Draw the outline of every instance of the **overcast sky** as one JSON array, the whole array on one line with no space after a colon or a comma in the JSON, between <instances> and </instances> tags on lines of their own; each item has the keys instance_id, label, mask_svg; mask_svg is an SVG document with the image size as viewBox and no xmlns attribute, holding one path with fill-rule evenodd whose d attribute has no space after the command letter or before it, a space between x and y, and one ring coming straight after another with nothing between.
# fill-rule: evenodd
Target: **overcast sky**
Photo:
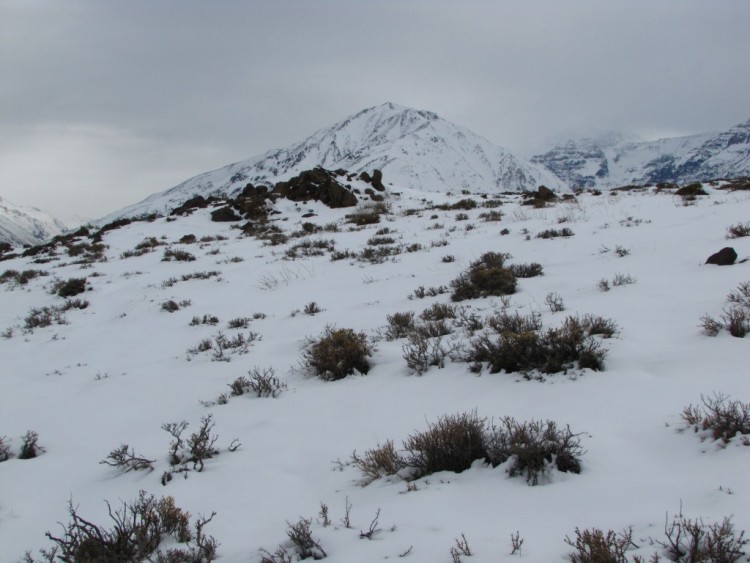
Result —
<instances>
[{"instance_id":1,"label":"overcast sky","mask_svg":"<svg viewBox=\"0 0 750 563\"><path fill-rule=\"evenodd\" d=\"M275 148L286 146L362 109L389 101L432 111L524 156L554 139L609 130L627 130L646 138L722 130L750 118L750 2L746 0L503 0L484 1L336 0L265 1L213 0L0 0L0 196L18 204L36 206L64 218L76 213L93 219L170 187L194 175Z\"/></svg>"}]
</instances>

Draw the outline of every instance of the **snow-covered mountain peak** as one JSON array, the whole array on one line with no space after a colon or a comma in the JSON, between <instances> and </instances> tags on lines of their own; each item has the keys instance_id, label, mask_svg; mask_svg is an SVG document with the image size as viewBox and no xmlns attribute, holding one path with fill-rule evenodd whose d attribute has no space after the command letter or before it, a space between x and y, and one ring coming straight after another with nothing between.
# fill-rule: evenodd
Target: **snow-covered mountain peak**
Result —
<instances>
[{"instance_id":1,"label":"snow-covered mountain peak","mask_svg":"<svg viewBox=\"0 0 750 563\"><path fill-rule=\"evenodd\" d=\"M17 205L0 196L0 242L5 242L15 245L29 244L34 245L43 243L54 236L63 233L67 227L59 220L36 208Z\"/></svg>"},{"instance_id":2,"label":"snow-covered mountain peak","mask_svg":"<svg viewBox=\"0 0 750 563\"><path fill-rule=\"evenodd\" d=\"M611 134L565 142L546 152L533 157L532 162L545 166L564 180L574 189L584 187L611 188L624 185L669 182L681 184L718 178L733 178L750 174L750 119L722 132L697 134L688 136L647 141L634 141L626 136Z\"/></svg>"},{"instance_id":3,"label":"snow-covered mountain peak","mask_svg":"<svg viewBox=\"0 0 750 563\"><path fill-rule=\"evenodd\" d=\"M383 172L386 183L396 187L430 191L457 192L463 190L486 193L532 191L543 185L558 191L568 191L567 185L544 167L519 158L471 131L441 118L432 112L410 108L389 102L361 111L314 133L303 141L191 178L169 190L155 194L139 203L105 217L102 221L123 217L170 210L195 195L235 196L249 183L257 185L271 185L318 166L332 170L345 169L353 173L370 172L377 168Z\"/></svg>"}]
</instances>

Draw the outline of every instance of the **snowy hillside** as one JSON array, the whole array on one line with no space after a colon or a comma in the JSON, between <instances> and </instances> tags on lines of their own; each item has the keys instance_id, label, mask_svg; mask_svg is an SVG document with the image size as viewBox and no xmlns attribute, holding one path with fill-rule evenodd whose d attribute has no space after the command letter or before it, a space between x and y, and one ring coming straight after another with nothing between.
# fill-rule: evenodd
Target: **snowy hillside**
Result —
<instances>
[{"instance_id":1,"label":"snowy hillside","mask_svg":"<svg viewBox=\"0 0 750 563\"><path fill-rule=\"evenodd\" d=\"M598 139L585 139L566 142L545 153L532 158L532 162L545 166L574 188L586 187L609 188L627 185L642 185L648 183L669 182L681 184L718 178L733 178L750 175L750 120L720 133L709 133L644 142L602 142Z\"/></svg>"},{"instance_id":2,"label":"snowy hillside","mask_svg":"<svg viewBox=\"0 0 750 563\"><path fill-rule=\"evenodd\" d=\"M0 241L16 245L28 244L33 245L42 243L56 235L60 234L66 230L66 226L60 221L46 213L36 208L16 205L0 197Z\"/></svg>"},{"instance_id":3,"label":"snowy hillside","mask_svg":"<svg viewBox=\"0 0 750 563\"><path fill-rule=\"evenodd\" d=\"M270 185L295 175L303 170L319 166L329 169L341 168L357 173L380 169L393 185L427 191L459 192L463 189L488 193L534 190L541 184L555 190L567 190L566 185L544 168L519 158L466 129L442 119L433 113L387 103L360 112L327 128L321 129L300 143L276 150L194 177L164 192L155 194L138 203L105 217L104 222L117 218L164 211L178 205L194 195L235 195L248 183Z\"/></svg>"},{"instance_id":4,"label":"snowy hillside","mask_svg":"<svg viewBox=\"0 0 750 563\"><path fill-rule=\"evenodd\" d=\"M162 502L158 518L171 517L172 527L155 532L163 550L201 544L211 555L207 534L218 542L216 556L225 562L297 561L305 550L290 540L308 531L307 553L338 562L568 562L577 528L581 533L595 529L628 534L627 562L657 552L668 562L666 523L699 522L707 530L731 517L736 537L750 526L748 435L713 440L710 428L694 431L681 414L723 395L750 410L748 338L733 337L723 325L733 310L737 326L750 329L750 237L726 239L730 225L737 235L750 233L749 193L706 185L707 196L683 198L668 191L638 190L577 198L524 200L519 194L493 197L418 191L396 185L385 201L332 210L315 201L264 200L261 190L234 203L258 219L214 223L214 207L185 210L185 214L109 226L104 232L68 238L64 245L0 262L0 562L19 562L27 549L40 562L38 549L55 546L46 531L72 550L88 536L114 528L106 500L115 517L129 514L141 490L155 499L170 496L191 522L211 520L189 545L174 531L180 513ZM484 426L480 453L471 452L466 470L432 472L419 465L426 454L417 437L434 427L464 418ZM521 464L532 451L504 450L502 428L534 422L549 433L537 436L547 448L562 436L571 449L536 457L536 469ZM349 361L325 338L334 334L363 362L351 375L330 381ZM730 245L739 255L737 263L726 267L703 264L709 255ZM497 283L516 291L507 295L491 295ZM17 459L22 450L39 454L31 459Z\"/></svg>"}]
</instances>

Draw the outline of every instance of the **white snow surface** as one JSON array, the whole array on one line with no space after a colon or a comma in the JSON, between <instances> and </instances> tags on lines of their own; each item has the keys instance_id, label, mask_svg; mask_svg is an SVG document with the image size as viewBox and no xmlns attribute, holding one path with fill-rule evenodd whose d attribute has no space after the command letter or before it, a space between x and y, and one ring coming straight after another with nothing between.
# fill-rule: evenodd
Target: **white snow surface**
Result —
<instances>
[{"instance_id":1,"label":"white snow surface","mask_svg":"<svg viewBox=\"0 0 750 563\"><path fill-rule=\"evenodd\" d=\"M358 173L381 169L386 184L426 191L458 192L463 189L484 193L534 191L542 184L556 191L569 191L566 184L545 168L517 157L467 129L443 119L431 112L404 107L390 102L364 110L314 134L303 141L282 149L274 150L189 179L166 191L155 194L138 203L113 213L102 219L103 223L119 218L169 210L195 195L236 195L248 183L269 185L291 178L304 170L319 166L329 169L341 168Z\"/></svg>"},{"instance_id":2,"label":"white snow surface","mask_svg":"<svg viewBox=\"0 0 750 563\"><path fill-rule=\"evenodd\" d=\"M332 562L399 560L426 562L451 561L450 549L464 533L476 562L563 562L572 549L563 541L578 528L632 529L637 553L647 557L656 549L647 538L663 538L665 516L678 512L711 523L730 515L737 530L750 530L750 450L738 437L725 446L700 433L682 431L681 410L716 391L749 402L748 341L723 332L711 339L699 327L702 315L721 316L727 293L750 278L748 262L724 268L703 264L708 254L733 245L741 259L750 255L750 238L725 241L726 228L750 217L749 195L715 190L692 206L666 193L611 193L538 209L520 205L520 196L504 196L501 222L483 222L481 205L457 221L457 212L424 208L466 196L403 189L389 198L391 211L379 224L353 231L343 218L349 210L279 200L274 221L289 235L306 222L340 225L340 231L314 233L308 240L334 240L337 250L361 251L377 230L388 227L401 245L420 243L423 248L376 265L321 256L286 260L285 251L304 238L271 247L223 223L211 223L208 208L183 218L134 223L104 235L107 260L84 268L62 253L48 265L17 258L3 262L2 270L44 269L51 273L20 286L0 284L0 432L16 451L27 430L37 431L46 452L31 460L11 459L0 464L0 562L20 561L25 551L51 546L44 531L60 532L71 500L82 517L108 527L107 504L134 500L140 490L174 497L176 505L195 515L217 513L205 530L219 541L219 561L261 561L260 549L288 545L285 529L301 517L313 518L312 531ZM409 371L401 354L405 340L376 341L369 373L328 383L299 370L302 344L329 325L362 331L374 339L394 312L421 312L436 302L450 303L449 294L410 299L416 288L447 285L487 250L512 254L511 263L541 262L544 276L520 280L509 309L524 314L539 311L546 326L558 326L567 315L591 313L615 320L619 335L602 343L609 350L604 371L576 370L527 381L520 373L470 373L467 363L449 361L418 376ZM553 420L579 434L585 451L580 475L552 472L536 487L478 460L467 472L434 474L416 481L412 492L399 477L382 478L364 487L349 457L392 439L398 449L404 439L446 415L475 411L480 417ZM221 453L197 470L161 486L160 477L168 468L169 435L160 426L185 420L193 432L208 413L214 415ZM24 331L24 319L32 308L62 304L63 299L50 293L51 280L87 276L89 307L66 312L68 324ZM237 335L227 322L263 312L248 328L262 336L245 354L214 362L207 352L188 359L187 350L218 333ZM233 397L224 405L214 402L253 367L272 368L289 387L278 398ZM123 443L156 462L154 471L121 472L98 462ZM197 256L194 262L163 262L163 246L141 256L120 257L149 236ZM500 298L485 298L458 303L482 318L501 308ZM638 281L601 292L596 282L621 272ZM542 229L571 227L574 237L545 240L534 237ZM221 276L163 284L170 278L215 269ZM563 297L566 310L553 314L544 303L550 291ZM176 242L186 234L227 239L187 245ZM189 326L192 317L216 314L220 324ZM372 540L359 539L379 510L378 531ZM191 303L172 314L160 308L169 299ZM332 524L326 528L317 516L322 502L328 505ZM511 555L511 533L524 539L520 555ZM323 311L312 316L299 311L314 300ZM346 502L351 503L351 530L342 525ZM235 437L243 444L235 453L225 450ZM619 244L631 252L621 258L613 251Z\"/></svg>"},{"instance_id":3,"label":"white snow surface","mask_svg":"<svg viewBox=\"0 0 750 563\"><path fill-rule=\"evenodd\" d=\"M0 197L0 242L7 242L15 245L34 244L42 244L54 236L63 233L67 228L61 221L34 207L20 206Z\"/></svg>"}]
</instances>

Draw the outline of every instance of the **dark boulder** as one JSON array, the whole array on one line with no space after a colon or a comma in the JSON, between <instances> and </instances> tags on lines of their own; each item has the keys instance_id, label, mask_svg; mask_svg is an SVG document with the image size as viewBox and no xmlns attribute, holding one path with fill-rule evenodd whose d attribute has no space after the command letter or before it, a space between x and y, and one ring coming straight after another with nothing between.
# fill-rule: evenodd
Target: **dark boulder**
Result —
<instances>
[{"instance_id":1,"label":"dark boulder","mask_svg":"<svg viewBox=\"0 0 750 563\"><path fill-rule=\"evenodd\" d=\"M211 220L215 222L227 222L238 221L242 218L234 212L234 210L228 206L224 206L226 207L221 207L211 212Z\"/></svg>"},{"instance_id":2,"label":"dark boulder","mask_svg":"<svg viewBox=\"0 0 750 563\"><path fill-rule=\"evenodd\" d=\"M718 252L712 255L706 260L706 264L712 264L722 266L733 265L735 262L738 256L735 250L731 247L725 247Z\"/></svg>"},{"instance_id":3,"label":"dark boulder","mask_svg":"<svg viewBox=\"0 0 750 563\"><path fill-rule=\"evenodd\" d=\"M385 187L382 183L382 172L376 168L373 172L372 179L371 183L374 188L379 191L385 191Z\"/></svg>"},{"instance_id":4,"label":"dark boulder","mask_svg":"<svg viewBox=\"0 0 750 563\"><path fill-rule=\"evenodd\" d=\"M678 189L675 193L676 195L681 196L687 197L704 196L708 194L699 182L695 182L684 186Z\"/></svg>"},{"instance_id":5,"label":"dark boulder","mask_svg":"<svg viewBox=\"0 0 750 563\"><path fill-rule=\"evenodd\" d=\"M552 201L557 199L557 195L551 190L544 185L540 185L538 189L535 197L540 200L545 201Z\"/></svg>"},{"instance_id":6,"label":"dark boulder","mask_svg":"<svg viewBox=\"0 0 750 563\"><path fill-rule=\"evenodd\" d=\"M189 199L179 206L177 208L173 209L170 215L188 215L192 213L195 209L204 208L208 206L209 200L200 195L194 197Z\"/></svg>"}]
</instances>

